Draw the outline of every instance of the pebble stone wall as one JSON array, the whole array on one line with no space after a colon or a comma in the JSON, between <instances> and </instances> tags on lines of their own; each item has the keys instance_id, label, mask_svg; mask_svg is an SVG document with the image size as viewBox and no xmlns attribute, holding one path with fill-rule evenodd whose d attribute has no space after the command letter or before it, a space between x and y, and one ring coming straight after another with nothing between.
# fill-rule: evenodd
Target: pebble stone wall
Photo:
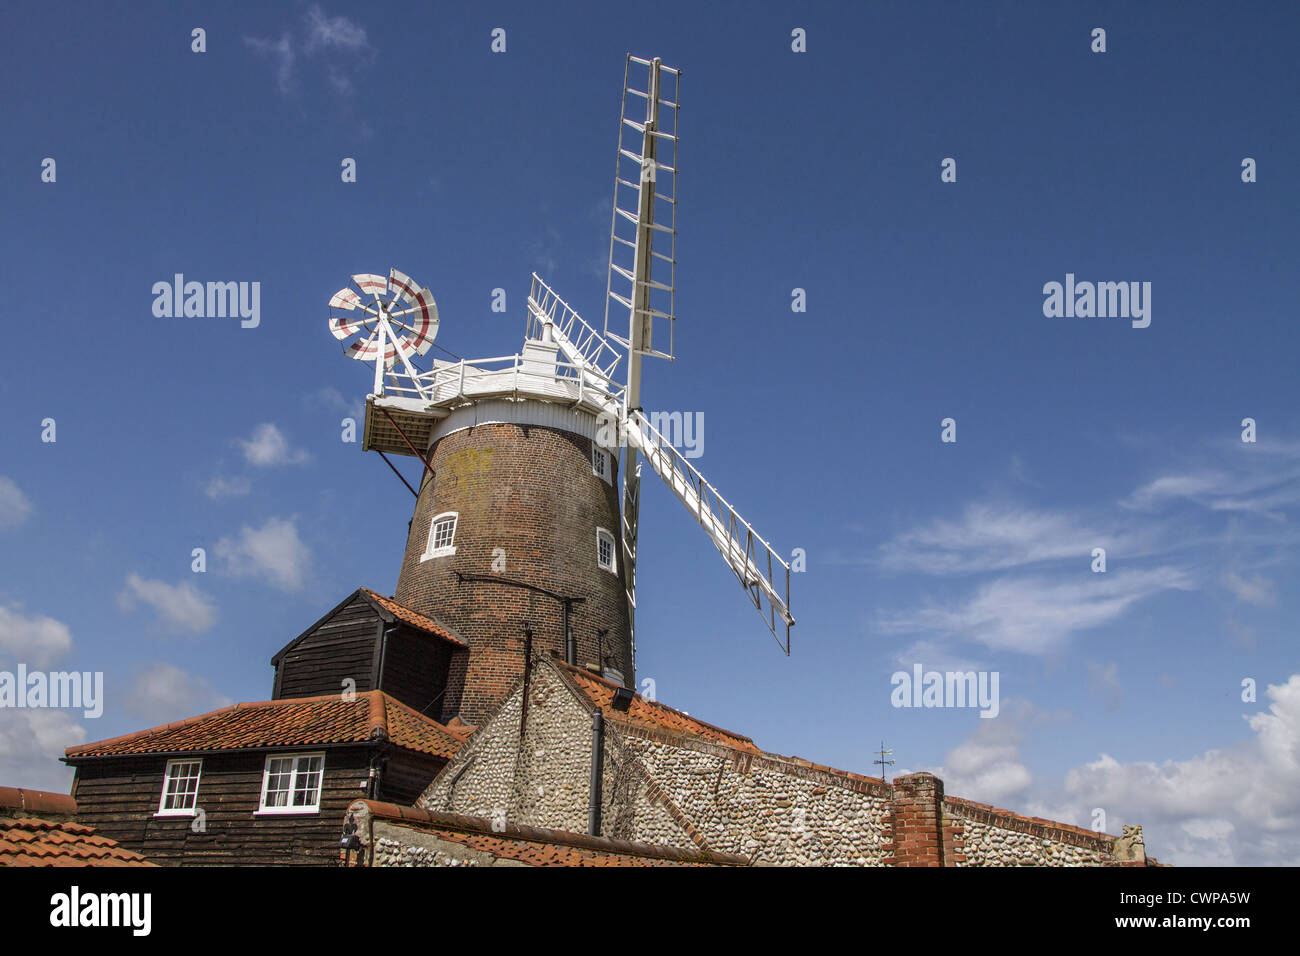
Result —
<instances>
[{"instance_id":1,"label":"pebble stone wall","mask_svg":"<svg viewBox=\"0 0 1300 956\"><path fill-rule=\"evenodd\" d=\"M876 779L813 766L793 758L736 749L696 737L627 723L612 714L606 717L601 834L611 838L737 854L762 865L1098 866L1113 863L1115 838L942 795L942 782L929 774L913 774L888 784ZM519 730L523 685L516 686L495 718L479 729L416 803L419 807L501 819L508 823L585 833L587 824L593 705L554 664L543 659L534 668L530 679L527 733L520 747Z\"/></svg>"}]
</instances>

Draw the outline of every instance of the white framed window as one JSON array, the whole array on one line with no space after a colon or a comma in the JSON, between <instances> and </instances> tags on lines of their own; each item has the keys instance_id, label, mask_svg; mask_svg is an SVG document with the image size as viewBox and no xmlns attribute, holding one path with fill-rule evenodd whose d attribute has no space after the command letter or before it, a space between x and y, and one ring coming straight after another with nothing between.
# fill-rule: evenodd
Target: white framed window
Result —
<instances>
[{"instance_id":1,"label":"white framed window","mask_svg":"<svg viewBox=\"0 0 1300 956\"><path fill-rule=\"evenodd\" d=\"M267 757L258 814L286 814L319 812L322 785L324 753L311 753Z\"/></svg>"},{"instance_id":2,"label":"white framed window","mask_svg":"<svg viewBox=\"0 0 1300 956\"><path fill-rule=\"evenodd\" d=\"M202 760L169 760L166 765L161 798L156 816L194 816L197 802L197 793L201 772Z\"/></svg>"},{"instance_id":3,"label":"white framed window","mask_svg":"<svg viewBox=\"0 0 1300 956\"><path fill-rule=\"evenodd\" d=\"M592 465L593 473L612 486L612 471L610 453L593 442L592 447Z\"/></svg>"},{"instance_id":4,"label":"white framed window","mask_svg":"<svg viewBox=\"0 0 1300 956\"><path fill-rule=\"evenodd\" d=\"M615 540L612 534L605 529L598 527L596 537L598 566L613 573L617 573L617 567L615 553Z\"/></svg>"},{"instance_id":5,"label":"white framed window","mask_svg":"<svg viewBox=\"0 0 1300 956\"><path fill-rule=\"evenodd\" d=\"M437 515L432 519L425 552L420 560L452 555L456 553L454 542L459 513L453 512L446 512Z\"/></svg>"}]
</instances>

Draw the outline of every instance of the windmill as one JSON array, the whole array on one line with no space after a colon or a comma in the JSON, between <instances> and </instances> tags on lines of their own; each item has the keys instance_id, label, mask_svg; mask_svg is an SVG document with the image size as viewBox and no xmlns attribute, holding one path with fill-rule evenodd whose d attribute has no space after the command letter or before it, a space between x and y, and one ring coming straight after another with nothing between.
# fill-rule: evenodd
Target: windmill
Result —
<instances>
[{"instance_id":1,"label":"windmill","mask_svg":"<svg viewBox=\"0 0 1300 956\"><path fill-rule=\"evenodd\" d=\"M465 690L469 719L503 697L502 674L512 674L519 641L504 635L527 613L529 636L546 628L571 664L594 659L593 667L620 685L633 679L640 489L643 466L648 466L684 505L722 556L788 655L790 566L654 425L642 408L642 365L645 358L674 359L678 70L629 54L625 66L614 189L604 331L598 332L534 272L528 296L525 347L514 356L414 364L429 349L439 323L433 295L394 269L385 277L362 273L331 299L331 330L355 360L374 362L374 387L367 400L363 448L416 457L424 468L396 599L459 628L471 646ZM588 563L575 543L595 531L595 560Z\"/></svg>"}]
</instances>

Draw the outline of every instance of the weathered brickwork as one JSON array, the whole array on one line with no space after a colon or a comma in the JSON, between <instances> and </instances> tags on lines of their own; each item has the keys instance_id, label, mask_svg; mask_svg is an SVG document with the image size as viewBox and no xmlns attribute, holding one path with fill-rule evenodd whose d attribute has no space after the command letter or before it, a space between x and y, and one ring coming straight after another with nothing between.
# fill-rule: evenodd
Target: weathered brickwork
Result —
<instances>
[{"instance_id":1,"label":"weathered brickwork","mask_svg":"<svg viewBox=\"0 0 1300 956\"><path fill-rule=\"evenodd\" d=\"M597 561L597 528L606 529L617 538L620 529L617 466L611 455L612 481L608 483L592 472L592 440L575 433L546 427L509 424L484 424L451 432L434 443L429 454L434 476L425 475L415 509L395 596L397 602L449 624L470 646L465 675L452 681L441 707L443 720L456 716L477 725L494 712L522 672L524 623L532 628L534 652L564 651L563 604L547 594L494 582L460 581L456 574L502 578L581 600L572 604L569 622L577 641L577 663L617 668L630 686L634 683L621 551L617 546L617 574L601 568ZM453 554L423 560L433 517L448 511L458 513Z\"/></svg>"}]
</instances>

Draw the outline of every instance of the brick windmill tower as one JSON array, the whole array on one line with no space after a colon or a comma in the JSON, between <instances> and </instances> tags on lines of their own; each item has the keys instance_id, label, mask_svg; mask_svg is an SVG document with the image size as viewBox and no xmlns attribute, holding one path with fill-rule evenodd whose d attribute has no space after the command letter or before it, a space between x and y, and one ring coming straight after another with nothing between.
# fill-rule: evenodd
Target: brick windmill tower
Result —
<instances>
[{"instance_id":1,"label":"brick windmill tower","mask_svg":"<svg viewBox=\"0 0 1300 956\"><path fill-rule=\"evenodd\" d=\"M432 346L440 322L433 295L400 272L361 274L331 299L330 328L352 358L374 363L373 390L367 399L363 449L420 459L423 468L395 599L453 629L470 646L457 699L443 709L476 724L492 713L524 670L525 653L552 650L622 686L635 685L635 623L638 518L642 464L648 464L688 509L728 563L788 654L789 650L789 567L657 429L641 408L642 358L673 358L678 72L660 61L627 57L612 219L604 335L596 331L534 273L523 349L512 356L415 364Z\"/></svg>"}]
</instances>

